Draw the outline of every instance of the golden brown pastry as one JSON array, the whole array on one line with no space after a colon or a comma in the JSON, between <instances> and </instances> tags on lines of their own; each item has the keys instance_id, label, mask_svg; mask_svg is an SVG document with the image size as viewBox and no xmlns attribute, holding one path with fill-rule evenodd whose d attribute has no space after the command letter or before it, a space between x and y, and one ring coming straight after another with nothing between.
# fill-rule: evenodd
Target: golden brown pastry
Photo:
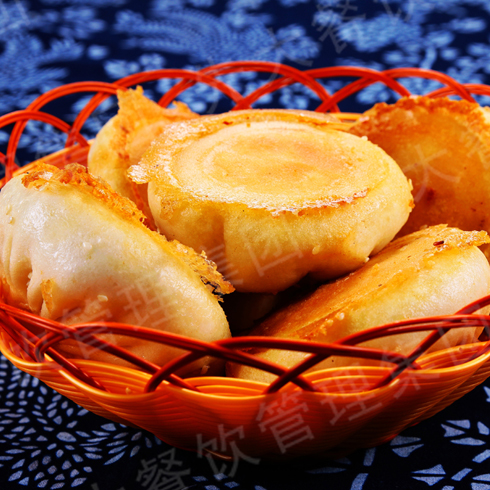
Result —
<instances>
[{"instance_id":1,"label":"golden brown pastry","mask_svg":"<svg viewBox=\"0 0 490 490\"><path fill-rule=\"evenodd\" d=\"M214 265L183 245L169 242L142 224L143 215L129 199L119 196L108 185L88 174L82 166L74 164L63 170L50 166L42 165L8 182L0 194L0 272L3 298L7 303L66 324L103 320L144 326L209 341L227 338L230 334L226 318L217 300L206 283L219 293L231 292L232 288L216 271ZM102 336L161 366L181 352L167 346L123 336L107 334ZM56 348L70 357L86 357L87 348L70 339L57 344ZM192 370L213 372L220 366L208 358L193 366ZM125 364L117 358L92 348L89 356L93 359Z\"/></svg>"},{"instance_id":2,"label":"golden brown pastry","mask_svg":"<svg viewBox=\"0 0 490 490\"><path fill-rule=\"evenodd\" d=\"M377 147L369 142L336 129L337 124L331 116L304 111L270 110L244 110L169 125L144 155L139 165L132 166L129 171L130 179L139 184L148 183L148 198L153 217L160 231L171 239L177 239L198 251L204 250L238 291L273 293L287 288L308 274L319 281L340 276L357 268L392 239L407 219L412 203L409 183L393 160Z\"/></svg>"},{"instance_id":3,"label":"golden brown pastry","mask_svg":"<svg viewBox=\"0 0 490 490\"><path fill-rule=\"evenodd\" d=\"M399 165L405 174L412 182L415 207L399 235L403 235L417 230L424 225L434 225L443 223L466 230L490 230L490 111L473 102L451 100L446 98L431 99L419 96L400 99L396 104L390 105L382 103L367 111L350 130L353 135L364 136L387 152Z\"/></svg>"},{"instance_id":4,"label":"golden brown pastry","mask_svg":"<svg viewBox=\"0 0 490 490\"><path fill-rule=\"evenodd\" d=\"M143 95L143 91L140 86L135 89L121 90L117 93L119 108L117 115L110 119L98 133L91 146L88 157L88 168L91 173L102 178L107 182L120 194L133 200L147 216L152 216L147 207L146 186L139 190L127 177L127 169L133 164L137 163L150 144L162 131L164 127L173 122L197 118L197 114L193 113L185 104L176 101L174 109L167 109L163 108Z\"/></svg>"},{"instance_id":5,"label":"golden brown pastry","mask_svg":"<svg viewBox=\"0 0 490 490\"><path fill-rule=\"evenodd\" d=\"M360 269L344 278L322 286L309 296L289 306L262 322L251 334L284 338L298 339L330 343L367 328L405 319L438 315L452 314L468 304L490 293L490 266L478 246L489 242L486 232L465 232L441 225L428 228L395 240ZM362 345L408 355L429 332L419 332L386 337L367 342ZM305 353L273 349L265 350L254 349L248 352L290 368L307 357ZM479 333L479 328L452 329L430 349L435 350L474 341ZM229 373L233 376L260 381L270 381L274 376L261 370L239 365L229 365ZM327 359L316 366L313 370L345 365L377 363L372 361L337 356Z\"/></svg>"}]
</instances>

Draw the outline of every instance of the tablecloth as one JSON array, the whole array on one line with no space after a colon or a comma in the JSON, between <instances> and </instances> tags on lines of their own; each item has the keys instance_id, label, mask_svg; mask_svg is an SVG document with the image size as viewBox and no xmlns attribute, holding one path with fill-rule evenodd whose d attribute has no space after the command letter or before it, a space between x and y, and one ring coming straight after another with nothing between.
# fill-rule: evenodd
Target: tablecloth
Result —
<instances>
[{"instance_id":1,"label":"tablecloth","mask_svg":"<svg viewBox=\"0 0 490 490\"><path fill-rule=\"evenodd\" d=\"M139 71L161 68L186 68L194 70L216 63L234 60L276 61L301 69L340 65L351 65L382 69L404 66L438 69L462 82L490 83L490 2L483 0L232 0L223 3L217 0L4 0L0 2L0 114L21 109L41 93L65 83L88 80L111 81ZM338 460L312 460L270 465L243 454L224 464L208 455L191 453L167 445L149 433L110 422L83 409L0 358L0 489L77 488L96 490L223 490L232 488L262 490L313 489L421 489L490 489L490 380L431 419L409 429L382 446L356 452ZM21 140L21 157L28 161L58 149L64 137L40 123L30 124ZM289 108L313 108L318 102L312 92L296 85L284 88L275 99L266 96L257 102L257 108L279 103ZM343 103L341 109L361 111L380 101L394 102L395 96L381 84L372 85ZM214 90L198 85L180 98L199 113L214 112L225 103ZM255 72L228 76L227 81L245 94L264 82ZM114 111L114 102L106 102L84 129L88 136L95 134ZM87 101L89 96L67 101L53 109L69 122ZM413 93L424 93L440 86L431 80L408 81L407 86ZM157 98L175 82L164 80L149 87L146 94ZM334 92L343 82L332 80L325 85ZM1 130L0 143L8 141L8 131Z\"/></svg>"}]
</instances>

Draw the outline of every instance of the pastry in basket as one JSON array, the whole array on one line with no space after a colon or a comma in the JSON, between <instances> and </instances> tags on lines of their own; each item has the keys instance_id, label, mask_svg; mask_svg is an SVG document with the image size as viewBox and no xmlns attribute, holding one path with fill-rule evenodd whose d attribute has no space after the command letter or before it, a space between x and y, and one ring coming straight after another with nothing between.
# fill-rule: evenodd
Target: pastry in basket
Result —
<instances>
[{"instance_id":1,"label":"pastry in basket","mask_svg":"<svg viewBox=\"0 0 490 490\"><path fill-rule=\"evenodd\" d=\"M174 109L167 109L163 108L143 95L142 87L136 89L118 90L118 97L119 109L117 115L110 119L99 132L91 146L88 158L88 166L90 173L103 178L107 182L120 194L134 201L147 217L152 216L147 207L146 186L140 189L127 178L127 169L133 164L137 163L154 138L160 134L165 126L173 122L195 118L199 116L189 110L185 104L176 101Z\"/></svg>"},{"instance_id":2,"label":"pastry in basket","mask_svg":"<svg viewBox=\"0 0 490 490\"><path fill-rule=\"evenodd\" d=\"M68 325L93 321L105 321L144 326L209 341L227 338L230 334L226 318L212 290L223 294L232 290L215 269L215 265L181 244L169 242L158 233L150 230L141 221L145 218L133 202L117 194L104 182L90 175L81 165L73 164L62 170L46 165L41 165L7 183L0 194L0 273L2 280L2 297L5 302ZM183 351L163 345L108 333L101 336L155 364L162 365ZM57 350L70 357L86 357L88 350L92 359L124 364L124 361L71 339L56 344ZM214 372L221 363L205 359L192 367L193 372Z\"/></svg>"},{"instance_id":3,"label":"pastry in basket","mask_svg":"<svg viewBox=\"0 0 490 490\"><path fill-rule=\"evenodd\" d=\"M286 289L308 274L319 281L340 276L357 268L392 239L407 219L413 203L409 182L394 161L380 149L366 140L338 130L339 122L331 116L304 111L272 110L245 110L210 116L169 125L153 143L140 162L129 170L130 179L139 184L148 183L148 198L153 217L160 231L171 239L176 239L198 251L204 250L238 291L274 293Z\"/></svg>"},{"instance_id":4,"label":"pastry in basket","mask_svg":"<svg viewBox=\"0 0 490 490\"><path fill-rule=\"evenodd\" d=\"M424 225L434 225L443 223L469 231L483 229L490 233L490 111L474 103L443 98L432 99L427 97L418 96L401 99L393 105L381 103L368 110L350 130L353 135L364 136L387 152L400 166L404 173L412 181L415 207L399 235L407 234L417 230Z\"/></svg>"},{"instance_id":5,"label":"pastry in basket","mask_svg":"<svg viewBox=\"0 0 490 490\"><path fill-rule=\"evenodd\" d=\"M395 240L360 269L341 279L322 286L310 295L270 316L252 331L251 335L278 337L331 343L365 329L405 319L438 315L453 314L468 304L490 293L490 266L478 246L490 242L486 232L465 232L439 224ZM363 343L364 346L407 355L427 336L428 331L388 336ZM480 333L480 328L453 328L431 347L431 351L475 341ZM251 353L289 368L306 358L307 353L273 349L249 349ZM234 376L261 381L269 381L274 376L258 369L232 363L227 371ZM378 363L364 359L335 356L320 362L313 370L346 365Z\"/></svg>"}]
</instances>

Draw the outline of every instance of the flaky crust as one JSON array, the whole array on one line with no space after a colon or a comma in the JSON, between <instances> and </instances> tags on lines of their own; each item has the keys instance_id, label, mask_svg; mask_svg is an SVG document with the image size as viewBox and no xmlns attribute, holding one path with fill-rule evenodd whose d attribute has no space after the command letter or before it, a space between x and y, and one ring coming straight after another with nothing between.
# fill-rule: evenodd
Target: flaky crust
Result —
<instances>
[{"instance_id":1,"label":"flaky crust","mask_svg":"<svg viewBox=\"0 0 490 490\"><path fill-rule=\"evenodd\" d=\"M347 273L358 267L390 241L406 220L413 204L409 184L393 160L373 144L336 129L339 124L328 116L304 111L268 110L249 110L228 113L170 125L144 155L139 165L132 166L129 171L130 178L138 184L148 183L148 198L153 217L161 232L207 254L240 292L275 292L285 289L307 274L321 280Z\"/></svg>"},{"instance_id":2,"label":"flaky crust","mask_svg":"<svg viewBox=\"0 0 490 490\"><path fill-rule=\"evenodd\" d=\"M490 266L478 246L489 242L486 232L466 232L440 225L422 230L395 240L359 270L333 283L322 286L312 294L273 315L252 331L250 335L258 335L306 340L330 343L362 330L395 321L437 315L453 314L466 305L490 293ZM409 354L428 333L421 332L386 337L368 342L361 345L398 353ZM252 353L290 368L308 355L300 352L255 349ZM454 329L437 342L430 350L435 350L476 340L479 330L471 329ZM229 373L234 376L262 381L270 381L273 375L245 366L229 365ZM333 357L317 365L314 370L347 365L370 364L368 360L339 357Z\"/></svg>"},{"instance_id":3,"label":"flaky crust","mask_svg":"<svg viewBox=\"0 0 490 490\"><path fill-rule=\"evenodd\" d=\"M107 182L120 194L137 203L139 208L151 219L146 196L146 186L140 189L127 178L127 170L133 164L137 163L154 138L160 134L165 126L173 122L197 118L198 115L189 110L185 104L177 102L175 108L169 109L163 108L143 95L143 91L140 86L135 89L119 90L117 94L119 109L117 115L110 119L98 133L92 144L88 157L88 166L90 173L102 178Z\"/></svg>"},{"instance_id":4,"label":"flaky crust","mask_svg":"<svg viewBox=\"0 0 490 490\"><path fill-rule=\"evenodd\" d=\"M400 99L396 104L378 104L366 112L350 130L353 135L364 136L387 152L398 163L405 174L412 181L415 207L399 235L409 234L425 225L434 225L443 223L466 230L490 230L490 112L474 103L443 98L433 99L421 96Z\"/></svg>"},{"instance_id":5,"label":"flaky crust","mask_svg":"<svg viewBox=\"0 0 490 490\"><path fill-rule=\"evenodd\" d=\"M217 272L214 264L183 245L166 241L164 237L148 229L142 222L144 216L130 200L115 193L110 186L87 173L81 165L73 164L62 170L42 164L31 171L8 182L0 194L0 239L2 290L3 299L8 303L67 324L101 320L112 321L155 328L209 341L225 338L230 335L225 316L213 291L220 295L233 289ZM176 349L126 337L103 334L109 339L156 364L163 364L179 353ZM57 348L71 357L87 357L87 348L75 341L62 341ZM91 348L89 358L119 363L118 359ZM200 369L209 364L208 359L191 369Z\"/></svg>"}]
</instances>

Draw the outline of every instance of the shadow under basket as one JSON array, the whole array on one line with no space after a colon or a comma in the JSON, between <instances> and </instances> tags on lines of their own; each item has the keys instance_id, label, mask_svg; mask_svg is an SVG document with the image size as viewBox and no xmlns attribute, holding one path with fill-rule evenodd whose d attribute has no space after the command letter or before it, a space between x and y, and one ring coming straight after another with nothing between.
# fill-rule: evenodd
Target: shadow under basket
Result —
<instances>
[{"instance_id":1,"label":"shadow under basket","mask_svg":"<svg viewBox=\"0 0 490 490\"><path fill-rule=\"evenodd\" d=\"M137 326L103 322L66 326L5 304L0 304L0 351L19 369L36 377L58 392L94 413L116 422L147 430L171 445L233 461L244 459L251 462L309 457L339 457L359 448L373 447L390 440L406 428L430 417L467 393L490 376L489 316L473 313L490 302L488 296L453 315L410 320L372 328L330 344L259 337L240 337L209 343ZM434 97L455 95L474 102L473 95L490 95L490 87L478 84L460 84L442 73L414 68L395 69L382 72L357 67L334 67L301 71L281 64L260 62L235 62L211 66L198 72L167 69L135 74L113 83L89 82L75 83L56 88L42 95L25 109L0 117L0 127L12 126L6 154L0 154L0 159L6 169L4 182L15 174L24 172L34 164L19 168L15 162L18 143L28 121L34 120L49 124L68 134L65 148L41 160L60 167L73 162L85 164L90 144L80 132L95 109L118 90L165 78L177 81L159 102L164 108L180 94L197 83L204 83L220 91L232 101L234 109L247 109L261 97L298 82L314 92L320 101L316 110L333 112L346 124L356 119L357 115L340 112L337 104L347 97L375 83L382 83L400 96L411 94L397 79L419 77L439 81L442 87L428 95ZM176 374L182 367L208 355L264 369L277 376L270 384L224 377L206 376L183 379ZM182 348L186 353L162 367L154 366L96 336L108 332L141 338ZM133 369L86 359L66 359L56 349L56 343L69 337L85 344L87 349L105 349L135 365ZM427 336L414 351L405 356L363 347L362 343L374 338L415 331L427 331ZM268 347L297 350L312 353L307 360L289 370L246 354L248 347ZM71 125L42 110L48 103L65 96L87 92L95 94ZM484 327L480 342L427 353L428 349L450 329ZM223 75L249 71L265 73L268 80L253 93L244 97L222 81ZM388 361L381 366L353 366L306 372L313 365L333 355ZM320 80L331 78L352 79L333 95L329 94Z\"/></svg>"}]
</instances>

